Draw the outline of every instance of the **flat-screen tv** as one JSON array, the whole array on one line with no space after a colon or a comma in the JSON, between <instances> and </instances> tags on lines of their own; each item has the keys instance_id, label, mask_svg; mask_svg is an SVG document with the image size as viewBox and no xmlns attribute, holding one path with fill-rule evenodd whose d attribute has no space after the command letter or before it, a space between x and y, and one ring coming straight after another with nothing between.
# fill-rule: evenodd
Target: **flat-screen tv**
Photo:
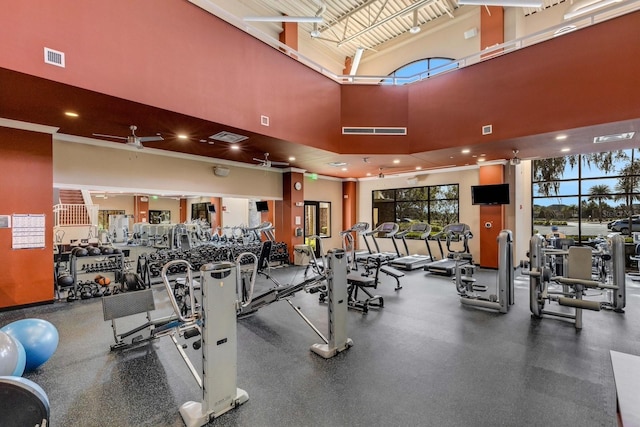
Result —
<instances>
[{"instance_id":1,"label":"flat-screen tv","mask_svg":"<svg viewBox=\"0 0 640 427\"><path fill-rule=\"evenodd\" d=\"M212 205L208 205L208 212L213 213L217 212L216 211L215 205L211 204Z\"/></svg>"},{"instance_id":2,"label":"flat-screen tv","mask_svg":"<svg viewBox=\"0 0 640 427\"><path fill-rule=\"evenodd\" d=\"M259 212L268 212L268 202L266 201L256 201L256 210Z\"/></svg>"},{"instance_id":3,"label":"flat-screen tv","mask_svg":"<svg viewBox=\"0 0 640 427\"><path fill-rule=\"evenodd\" d=\"M491 185L471 186L472 202L473 205L497 205L508 204L510 203L509 190L509 184L495 184Z\"/></svg>"}]
</instances>

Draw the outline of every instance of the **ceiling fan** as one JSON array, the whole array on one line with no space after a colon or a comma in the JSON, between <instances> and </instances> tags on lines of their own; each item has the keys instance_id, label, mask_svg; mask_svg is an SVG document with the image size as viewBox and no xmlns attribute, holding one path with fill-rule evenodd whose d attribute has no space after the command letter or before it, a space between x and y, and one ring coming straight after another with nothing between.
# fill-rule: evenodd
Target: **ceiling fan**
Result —
<instances>
[{"instance_id":1,"label":"ceiling fan","mask_svg":"<svg viewBox=\"0 0 640 427\"><path fill-rule=\"evenodd\" d=\"M286 162L271 161L268 157L269 157L269 153L264 153L264 159L254 158L252 159L255 161L259 162L257 166L264 167L268 168L274 166L287 166L290 164Z\"/></svg>"},{"instance_id":2,"label":"ceiling fan","mask_svg":"<svg viewBox=\"0 0 640 427\"><path fill-rule=\"evenodd\" d=\"M138 126L132 125L128 127L132 131L132 135L126 137L120 136L108 135L102 134L98 134L94 133L93 136L103 137L127 140L126 145L132 146L141 149L145 147L141 143L146 142L163 141L164 139L161 135L151 136L147 136L141 137L136 135L135 132Z\"/></svg>"}]
</instances>

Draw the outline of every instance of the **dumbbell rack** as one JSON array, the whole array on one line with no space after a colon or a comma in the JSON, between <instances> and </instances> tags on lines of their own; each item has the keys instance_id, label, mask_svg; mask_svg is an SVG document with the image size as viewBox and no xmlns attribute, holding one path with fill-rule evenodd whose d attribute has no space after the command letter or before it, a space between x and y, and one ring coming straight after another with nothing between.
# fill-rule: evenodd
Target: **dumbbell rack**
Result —
<instances>
[{"instance_id":1,"label":"dumbbell rack","mask_svg":"<svg viewBox=\"0 0 640 427\"><path fill-rule=\"evenodd\" d=\"M118 253L116 254L104 254L78 257L71 253L69 264L70 273L73 279L73 290L75 294L77 294L78 288L77 274L90 273L111 272L124 274L125 266L125 259L123 253ZM102 270L98 267L89 271L84 268L78 268L78 262L84 262L86 266L91 261L96 261L99 259L109 260L110 265L116 266L115 267Z\"/></svg>"}]
</instances>

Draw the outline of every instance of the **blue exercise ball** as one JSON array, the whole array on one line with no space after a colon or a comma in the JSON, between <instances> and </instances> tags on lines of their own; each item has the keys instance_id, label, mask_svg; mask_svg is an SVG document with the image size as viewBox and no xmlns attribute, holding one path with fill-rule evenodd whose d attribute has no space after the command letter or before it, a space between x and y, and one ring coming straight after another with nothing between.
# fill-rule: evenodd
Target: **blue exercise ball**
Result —
<instances>
[{"instance_id":1,"label":"blue exercise ball","mask_svg":"<svg viewBox=\"0 0 640 427\"><path fill-rule=\"evenodd\" d=\"M0 331L0 376L13 375L18 369L20 362L20 353L17 341L8 334L4 332ZM24 369L23 365L22 369Z\"/></svg>"},{"instance_id":2,"label":"blue exercise ball","mask_svg":"<svg viewBox=\"0 0 640 427\"><path fill-rule=\"evenodd\" d=\"M21 343L24 348L26 358L25 371L30 371L34 370L46 362L54 353L57 348L59 340L58 332L54 325L45 320L41 319L30 318L16 321L9 324L0 329Z\"/></svg>"},{"instance_id":3,"label":"blue exercise ball","mask_svg":"<svg viewBox=\"0 0 640 427\"><path fill-rule=\"evenodd\" d=\"M15 339L14 340L18 348L19 355L18 359L18 363L14 372L10 375L21 377L25 371L26 363L26 352L23 346L19 340Z\"/></svg>"}]
</instances>

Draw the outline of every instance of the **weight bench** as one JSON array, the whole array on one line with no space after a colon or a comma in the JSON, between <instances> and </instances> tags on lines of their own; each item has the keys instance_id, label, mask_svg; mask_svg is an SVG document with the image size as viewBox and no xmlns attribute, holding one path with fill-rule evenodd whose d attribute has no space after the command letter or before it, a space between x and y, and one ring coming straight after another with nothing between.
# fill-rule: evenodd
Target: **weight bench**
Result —
<instances>
[{"instance_id":1,"label":"weight bench","mask_svg":"<svg viewBox=\"0 0 640 427\"><path fill-rule=\"evenodd\" d=\"M400 278L405 276L405 273L386 264L386 261L378 257L369 257L365 265L364 266L367 273L365 274L370 274L370 270L372 269L371 264L375 265L375 272L374 279L376 284L380 283L379 282L379 273L381 272L395 279L396 283L394 290L398 290L402 289L400 282Z\"/></svg>"},{"instance_id":2,"label":"weight bench","mask_svg":"<svg viewBox=\"0 0 640 427\"><path fill-rule=\"evenodd\" d=\"M384 303L383 298L378 295L372 295L366 288L371 288L375 289L377 286L375 277L366 276L356 273L347 273L348 297L348 307L360 311L365 315L370 307L382 308ZM366 299L360 300L358 298L358 294L360 290L366 295Z\"/></svg>"}]
</instances>

